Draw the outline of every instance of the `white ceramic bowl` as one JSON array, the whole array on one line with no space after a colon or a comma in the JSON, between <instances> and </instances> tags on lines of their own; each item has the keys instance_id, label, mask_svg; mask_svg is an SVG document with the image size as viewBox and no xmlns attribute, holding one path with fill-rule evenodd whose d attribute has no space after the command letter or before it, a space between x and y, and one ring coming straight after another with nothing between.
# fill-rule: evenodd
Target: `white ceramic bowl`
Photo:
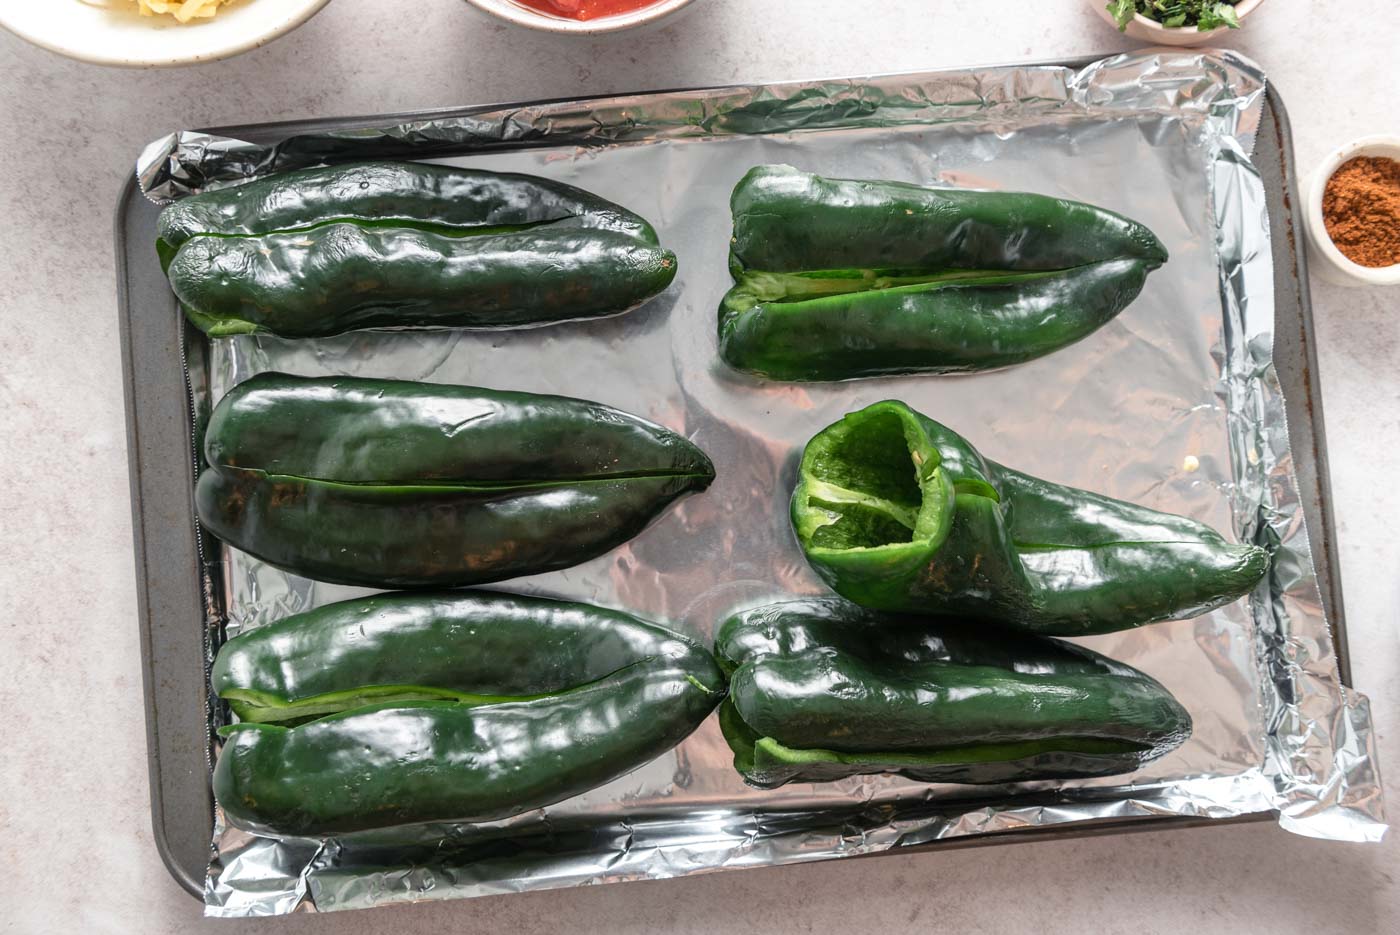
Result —
<instances>
[{"instance_id":1,"label":"white ceramic bowl","mask_svg":"<svg viewBox=\"0 0 1400 935\"><path fill-rule=\"evenodd\" d=\"M1312 272L1333 283L1344 285L1400 285L1400 264L1384 267L1367 267L1351 261L1333 243L1325 227L1322 207L1326 184L1338 167L1353 157L1362 156L1386 157L1400 160L1400 135L1376 135L1362 138L1338 148L1326 157L1310 177L1302 194L1304 205L1304 225L1306 229Z\"/></svg>"},{"instance_id":2,"label":"white ceramic bowl","mask_svg":"<svg viewBox=\"0 0 1400 935\"><path fill-rule=\"evenodd\" d=\"M1155 45L1190 46L1205 44L1232 31L1227 26L1201 32L1195 26L1168 28L1156 21L1139 14L1127 26L1125 32L1129 37ZM1242 0L1235 5L1236 13L1241 22L1264 2L1264 0ZM1090 5L1095 8L1102 18L1116 29L1118 25L1107 9L1108 0L1089 0Z\"/></svg>"},{"instance_id":3,"label":"white ceramic bowl","mask_svg":"<svg viewBox=\"0 0 1400 935\"><path fill-rule=\"evenodd\" d=\"M580 35L600 35L654 24L669 17L690 5L694 0L659 0L649 6L618 15L588 20L578 20L556 16L507 0L467 0L475 7L502 20L533 29L561 34Z\"/></svg>"},{"instance_id":4,"label":"white ceramic bowl","mask_svg":"<svg viewBox=\"0 0 1400 935\"><path fill-rule=\"evenodd\" d=\"M139 16L136 4L121 0L108 0L110 9L76 0L0 0L0 25L34 44L69 57L97 64L130 67L155 67L193 64L232 56L261 46L302 24L330 0L237 0L209 19L182 24L167 16Z\"/></svg>"}]
</instances>

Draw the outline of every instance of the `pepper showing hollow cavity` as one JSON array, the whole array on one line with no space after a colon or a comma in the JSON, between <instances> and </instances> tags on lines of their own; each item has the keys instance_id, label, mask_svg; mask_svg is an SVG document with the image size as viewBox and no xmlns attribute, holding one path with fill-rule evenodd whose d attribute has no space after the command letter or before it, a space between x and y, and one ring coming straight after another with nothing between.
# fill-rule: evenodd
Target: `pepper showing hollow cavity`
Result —
<instances>
[{"instance_id":1,"label":"pepper showing hollow cavity","mask_svg":"<svg viewBox=\"0 0 1400 935\"><path fill-rule=\"evenodd\" d=\"M707 716L724 694L724 677L708 650L681 635L623 613L583 604L489 592L378 595L322 607L246 633L224 644L214 665L213 687L245 722L230 727L214 773L214 793L231 823L256 832L292 835L332 834L426 821L488 821L558 802L629 772L679 743Z\"/></svg>"},{"instance_id":2,"label":"pepper showing hollow cavity","mask_svg":"<svg viewBox=\"0 0 1400 935\"><path fill-rule=\"evenodd\" d=\"M291 337L315 337L368 328L485 328L522 326L607 315L631 309L667 288L678 270L674 254L660 247L655 231L643 218L586 191L538 177L410 163L361 163L296 171L188 198L165 209L160 216L158 248L171 285L192 323L212 336L265 332Z\"/></svg>"},{"instance_id":3,"label":"pepper showing hollow cavity","mask_svg":"<svg viewBox=\"0 0 1400 935\"><path fill-rule=\"evenodd\" d=\"M1038 479L986 460L962 437L898 401L884 401L850 414L814 436L803 453L791 506L792 525L809 563L836 592L861 605L885 611L977 617L1046 635L1093 634L1205 613L1247 594L1268 571L1269 553L1255 546L1232 544L1200 522Z\"/></svg>"},{"instance_id":4,"label":"pepper showing hollow cavity","mask_svg":"<svg viewBox=\"0 0 1400 935\"><path fill-rule=\"evenodd\" d=\"M1149 272L1167 261L1166 250L1147 227L1091 205L1033 194L926 188L902 183L827 179L786 166L760 166L747 173L730 199L734 222L729 265L736 283L721 303L719 353L730 366L774 380L821 381L915 372L946 373L991 369L1035 359L1083 338L1113 318L1137 296Z\"/></svg>"},{"instance_id":5,"label":"pepper showing hollow cavity","mask_svg":"<svg viewBox=\"0 0 1400 935\"><path fill-rule=\"evenodd\" d=\"M199 521L221 540L279 567L319 580L384 588L451 586L483 583L568 567L606 552L637 535L672 502L711 484L714 468L700 448L660 425L597 403L563 397L414 382L340 377L310 379L266 372L238 385L215 407L204 436L205 468L195 489Z\"/></svg>"},{"instance_id":6,"label":"pepper showing hollow cavity","mask_svg":"<svg viewBox=\"0 0 1400 935\"><path fill-rule=\"evenodd\" d=\"M716 654L730 679L730 695L721 708L721 727L735 755L735 767L752 784L771 787L794 781L825 782L860 774L891 773L926 782L991 783L1113 775L1131 771L1179 746L1191 733L1191 717L1163 686L1137 670L1072 644L1023 634L1005 633L950 619L898 617L866 610L837 599L815 599L775 604L743 611L722 622L716 638Z\"/></svg>"}]
</instances>

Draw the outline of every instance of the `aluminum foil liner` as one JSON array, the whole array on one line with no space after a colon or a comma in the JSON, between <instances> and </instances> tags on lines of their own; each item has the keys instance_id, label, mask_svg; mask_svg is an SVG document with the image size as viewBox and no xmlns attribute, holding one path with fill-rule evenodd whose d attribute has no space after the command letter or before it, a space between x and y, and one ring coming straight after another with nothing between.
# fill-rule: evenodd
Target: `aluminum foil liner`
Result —
<instances>
[{"instance_id":1,"label":"aluminum foil liner","mask_svg":"<svg viewBox=\"0 0 1400 935\"><path fill-rule=\"evenodd\" d=\"M248 336L214 342L205 365L210 399L259 370L410 378L585 396L641 414L687 434L714 458L719 477L622 549L569 570L508 583L508 588L622 607L703 637L733 608L824 590L800 556L784 509L803 442L842 414L883 398L900 398L966 436L991 458L1052 479L1195 518L1275 550L1273 573L1249 599L1203 617L1086 639L1085 644L1154 675L1188 707L1196 726L1190 742L1135 774L1096 780L999 787L930 786L878 776L760 791L741 783L713 718L674 751L602 789L503 823L415 827L322 840L271 840L217 824L205 899L210 916L242 916L348 908L824 859L1031 827L1183 815L1225 818L1273 810L1285 828L1314 837L1367 841L1385 832L1367 699L1340 684L1292 466L1283 399L1273 364L1273 278L1262 183L1249 162L1265 84L1257 66L1229 52L1160 50L1106 59L1081 70L1028 66L628 96L481 110L259 143L182 132L150 145L138 165L143 191L160 201L290 168L365 157L409 157L550 176L614 199L650 219L681 260L676 285L640 311L610 319L507 332L371 332L305 342ZM1173 257L1122 315L1082 343L1011 370L965 377L907 377L834 384L761 383L726 370L715 357L716 306L727 288L728 192L748 167L782 161L823 174L1041 192L1099 204L1149 224ZM225 547L209 625L216 638L361 591L298 579Z\"/></svg>"}]
</instances>

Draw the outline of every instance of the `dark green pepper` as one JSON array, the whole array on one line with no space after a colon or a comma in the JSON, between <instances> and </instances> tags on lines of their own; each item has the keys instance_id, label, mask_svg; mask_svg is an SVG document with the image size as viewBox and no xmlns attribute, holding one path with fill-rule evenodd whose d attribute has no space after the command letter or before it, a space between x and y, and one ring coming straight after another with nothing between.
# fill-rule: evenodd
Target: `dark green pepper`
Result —
<instances>
[{"instance_id":1,"label":"dark green pepper","mask_svg":"<svg viewBox=\"0 0 1400 935\"><path fill-rule=\"evenodd\" d=\"M771 788L792 781L825 782L860 774L891 773L926 782L989 783L1101 776L1130 772L1180 745L1190 735L1191 717L1160 684L1135 669L1071 644L1022 634L996 632L950 619L893 617L830 599L781 603L739 613L722 623L716 639L717 654L730 679L730 695L721 710L721 726L735 754L735 766L750 783Z\"/></svg>"},{"instance_id":2,"label":"dark green pepper","mask_svg":"<svg viewBox=\"0 0 1400 935\"><path fill-rule=\"evenodd\" d=\"M711 462L694 444L661 426L597 403L563 397L401 381L340 377L310 379L266 372L238 385L214 409L203 440L206 463L195 492L200 521L220 539L279 567L319 580L376 587L422 587L476 584L567 567L602 554L632 538L675 499L707 487L715 476Z\"/></svg>"},{"instance_id":3,"label":"dark green pepper","mask_svg":"<svg viewBox=\"0 0 1400 935\"><path fill-rule=\"evenodd\" d=\"M1252 590L1269 568L1269 553L1255 546L1232 544L1202 523L1032 477L985 460L964 438L897 401L884 401L848 415L816 435L805 448L791 505L793 527L810 564L835 591L858 604L885 611L977 617L1048 635L1093 634L1201 614L1227 604Z\"/></svg>"},{"instance_id":4,"label":"dark green pepper","mask_svg":"<svg viewBox=\"0 0 1400 935\"><path fill-rule=\"evenodd\" d=\"M709 664L709 654L694 642L622 612L586 604L481 590L387 593L323 606L256 629L229 640L220 650L210 677L215 691L244 722L293 723L373 704L444 700L473 704L529 700L608 678L629 665L661 661L695 671L710 687L718 683L700 671Z\"/></svg>"},{"instance_id":5,"label":"dark green pepper","mask_svg":"<svg viewBox=\"0 0 1400 935\"><path fill-rule=\"evenodd\" d=\"M924 188L902 183L827 179L784 166L760 166L750 171L734 190L731 202L734 224L730 266L736 283L720 305L719 345L722 358L734 368L777 380L822 381L905 373L950 373L998 368L1037 358L1082 339L1112 319L1136 297L1149 273L1167 260L1166 250L1148 228L1101 208L1035 194Z\"/></svg>"},{"instance_id":6,"label":"dark green pepper","mask_svg":"<svg viewBox=\"0 0 1400 935\"><path fill-rule=\"evenodd\" d=\"M509 327L607 315L630 309L667 288L677 271L675 256L660 247L653 227L637 215L581 189L536 177L413 163L365 163L302 170L188 198L165 209L160 216L158 247L172 286L192 323L213 336L265 331L289 337L325 336L356 329L420 327Z\"/></svg>"},{"instance_id":7,"label":"dark green pepper","mask_svg":"<svg viewBox=\"0 0 1400 935\"><path fill-rule=\"evenodd\" d=\"M705 718L724 694L724 676L707 650L683 636L617 611L542 598L463 590L454 593L381 595L329 605L238 636L221 648L213 673L213 686L247 722L228 727L213 778L215 795L233 825L259 832L290 835L332 834L429 821L486 821L504 818L569 798L630 772L679 743Z\"/></svg>"}]
</instances>

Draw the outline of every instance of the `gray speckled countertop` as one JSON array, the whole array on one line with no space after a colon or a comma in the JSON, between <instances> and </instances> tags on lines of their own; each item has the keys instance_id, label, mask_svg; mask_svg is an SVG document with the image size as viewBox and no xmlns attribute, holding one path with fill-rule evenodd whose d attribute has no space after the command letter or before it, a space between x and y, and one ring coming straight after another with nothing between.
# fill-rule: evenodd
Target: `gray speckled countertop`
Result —
<instances>
[{"instance_id":1,"label":"gray speckled countertop","mask_svg":"<svg viewBox=\"0 0 1400 935\"><path fill-rule=\"evenodd\" d=\"M457 0L337 0L299 32L240 58L181 71L115 71L69 62L0 33L0 115L6 138L0 163L0 475L8 479L0 505L0 859L0 932L180 934L193 931L486 933L899 932L1400 932L1400 834L1378 847L1325 843L1295 837L1267 824L1038 843L590 888L260 923L213 923L168 876L151 841L110 223L119 188L139 147L169 129L324 115L388 112L466 103L1081 56L1130 47L1081 1L702 0L690 16L644 37L572 42L496 26ZM1394 816L1400 802L1400 484L1400 291L1345 290L1313 282L1318 346L1355 681L1371 697ZM1232 44L1264 65L1291 114L1301 172L1345 139L1400 128L1394 73L1400 16L1391 0L1270 0Z\"/></svg>"}]
</instances>

